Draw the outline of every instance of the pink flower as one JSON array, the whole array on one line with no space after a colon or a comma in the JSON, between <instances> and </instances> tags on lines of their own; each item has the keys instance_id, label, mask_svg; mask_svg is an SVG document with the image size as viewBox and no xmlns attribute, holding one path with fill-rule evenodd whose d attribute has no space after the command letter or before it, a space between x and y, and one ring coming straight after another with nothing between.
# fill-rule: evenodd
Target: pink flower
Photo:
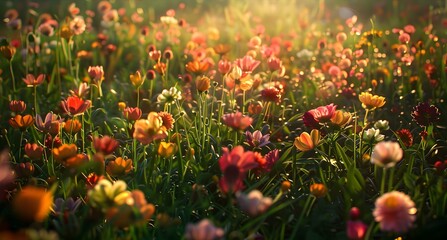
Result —
<instances>
[{"instance_id":1,"label":"pink flower","mask_svg":"<svg viewBox=\"0 0 447 240\"><path fill-rule=\"evenodd\" d=\"M100 82L102 82L104 79L104 71L102 66L89 66L88 70L88 74L93 81L97 83Z\"/></svg>"},{"instance_id":2,"label":"pink flower","mask_svg":"<svg viewBox=\"0 0 447 240\"><path fill-rule=\"evenodd\" d=\"M246 136L246 140L249 145L253 147L257 147L260 148L270 143L269 139L270 135L270 134L263 135L261 131L257 130L252 133L250 131L246 131L245 136Z\"/></svg>"},{"instance_id":3,"label":"pink flower","mask_svg":"<svg viewBox=\"0 0 447 240\"><path fill-rule=\"evenodd\" d=\"M69 25L70 29L74 35L78 35L82 34L85 30L86 28L86 24L82 16L77 16L71 21L70 21Z\"/></svg>"},{"instance_id":4,"label":"pink flower","mask_svg":"<svg viewBox=\"0 0 447 240\"><path fill-rule=\"evenodd\" d=\"M222 74L227 74L232 69L232 65L230 61L224 59L220 59L222 60L219 60L218 65L218 71Z\"/></svg>"},{"instance_id":5,"label":"pink flower","mask_svg":"<svg viewBox=\"0 0 447 240\"><path fill-rule=\"evenodd\" d=\"M308 111L314 118L316 121L322 123L329 122L332 117L334 116L336 109L336 105L331 104L326 106L321 106L315 109Z\"/></svg>"},{"instance_id":6,"label":"pink flower","mask_svg":"<svg viewBox=\"0 0 447 240\"><path fill-rule=\"evenodd\" d=\"M106 155L112 154L119 145L119 142L113 138L107 135L100 138L95 138L93 142L94 143L94 147L97 152L100 152Z\"/></svg>"},{"instance_id":7,"label":"pink flower","mask_svg":"<svg viewBox=\"0 0 447 240\"><path fill-rule=\"evenodd\" d=\"M142 114L142 110L140 108L136 107L135 108L131 107L127 107L123 110L123 114L126 119L129 120L135 121L141 118Z\"/></svg>"},{"instance_id":8,"label":"pink flower","mask_svg":"<svg viewBox=\"0 0 447 240\"><path fill-rule=\"evenodd\" d=\"M36 120L36 124L37 129L45 133L49 133L53 135L57 135L58 134L60 129L60 125L63 120L57 118L59 117L51 112L49 112L46 116L44 122L42 119L40 115L36 115L35 122Z\"/></svg>"},{"instance_id":9,"label":"pink flower","mask_svg":"<svg viewBox=\"0 0 447 240\"><path fill-rule=\"evenodd\" d=\"M271 206L273 202L271 198L269 197L264 197L262 193L260 191L256 190L252 190L248 195L238 192L236 195L238 203L242 211L246 212L249 216L255 217L263 213Z\"/></svg>"},{"instance_id":10,"label":"pink flower","mask_svg":"<svg viewBox=\"0 0 447 240\"><path fill-rule=\"evenodd\" d=\"M414 203L409 196L401 192L396 191L392 191L383 195L376 200L373 215L376 221L380 223L380 229L384 231L401 232L406 232L412 225L416 218L415 213L416 215L417 210Z\"/></svg>"},{"instance_id":11,"label":"pink flower","mask_svg":"<svg viewBox=\"0 0 447 240\"><path fill-rule=\"evenodd\" d=\"M348 239L353 240L360 240L364 239L365 236L368 228L368 225L359 220L348 220L347 223L347 235Z\"/></svg>"},{"instance_id":12,"label":"pink flower","mask_svg":"<svg viewBox=\"0 0 447 240\"><path fill-rule=\"evenodd\" d=\"M211 240L218 239L223 237L224 233L223 229L214 226L212 222L208 219L204 219L198 223L194 224L188 223L186 227L185 236L186 239L191 240Z\"/></svg>"},{"instance_id":13,"label":"pink flower","mask_svg":"<svg viewBox=\"0 0 447 240\"><path fill-rule=\"evenodd\" d=\"M65 100L61 102L62 107L67 114L74 116L83 114L90 106L92 101L88 100L84 100L76 96L70 96Z\"/></svg>"},{"instance_id":14,"label":"pink flower","mask_svg":"<svg viewBox=\"0 0 447 240\"><path fill-rule=\"evenodd\" d=\"M223 115L222 119L225 125L232 128L236 130L244 130L250 126L252 124L253 120L252 118L244 115L240 112L235 112L237 113L231 113Z\"/></svg>"},{"instance_id":15,"label":"pink flower","mask_svg":"<svg viewBox=\"0 0 447 240\"><path fill-rule=\"evenodd\" d=\"M223 155L219 160L219 164L220 168L223 173L223 177L220 179L219 184L221 191L225 193L230 192L236 192L244 188L243 180L247 171L254 168L258 166L258 164L255 159L253 152L249 151L245 152L242 146L236 146L229 152L228 148L223 148Z\"/></svg>"},{"instance_id":16,"label":"pink flower","mask_svg":"<svg viewBox=\"0 0 447 240\"><path fill-rule=\"evenodd\" d=\"M272 71L280 70L282 67L282 61L278 58L274 56L271 57L267 60L268 68Z\"/></svg>"},{"instance_id":17,"label":"pink flower","mask_svg":"<svg viewBox=\"0 0 447 240\"><path fill-rule=\"evenodd\" d=\"M251 56L247 55L242 58L235 60L235 65L236 65L241 69L243 73L241 77L243 78L245 76L253 72L253 70L257 68L260 63L261 62L256 60Z\"/></svg>"},{"instance_id":18,"label":"pink flower","mask_svg":"<svg viewBox=\"0 0 447 240\"><path fill-rule=\"evenodd\" d=\"M27 74L25 79L24 77L23 80L27 85L28 87L32 87L37 86L43 83L44 79L45 79L45 75L44 74L40 74L37 78L33 75L31 74Z\"/></svg>"},{"instance_id":19,"label":"pink flower","mask_svg":"<svg viewBox=\"0 0 447 240\"><path fill-rule=\"evenodd\" d=\"M410 35L407 33L401 33L399 36L399 41L404 44L408 43L410 40Z\"/></svg>"},{"instance_id":20,"label":"pink flower","mask_svg":"<svg viewBox=\"0 0 447 240\"><path fill-rule=\"evenodd\" d=\"M150 144L153 140L163 139L167 137L167 130L165 126L163 126L163 120L159 114L155 112L150 112L147 119L140 119L135 122L134 126L134 130L133 137L143 144Z\"/></svg>"},{"instance_id":21,"label":"pink flower","mask_svg":"<svg viewBox=\"0 0 447 240\"><path fill-rule=\"evenodd\" d=\"M400 143L388 141L382 141L375 145L371 157L371 163L375 164L382 167L387 168L395 166L395 164L401 160L403 156L403 151L399 144Z\"/></svg>"}]
</instances>

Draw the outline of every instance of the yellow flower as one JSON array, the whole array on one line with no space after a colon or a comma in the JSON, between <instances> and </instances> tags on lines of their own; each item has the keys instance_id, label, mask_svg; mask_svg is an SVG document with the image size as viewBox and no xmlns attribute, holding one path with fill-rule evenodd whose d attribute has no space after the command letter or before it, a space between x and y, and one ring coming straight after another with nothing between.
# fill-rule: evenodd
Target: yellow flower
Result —
<instances>
[{"instance_id":1,"label":"yellow flower","mask_svg":"<svg viewBox=\"0 0 447 240\"><path fill-rule=\"evenodd\" d=\"M124 102L119 102L118 105L119 110L122 111L127 107L126 103Z\"/></svg>"},{"instance_id":2,"label":"yellow flower","mask_svg":"<svg viewBox=\"0 0 447 240\"><path fill-rule=\"evenodd\" d=\"M53 202L53 197L52 193L44 189L31 186L25 186L15 197L13 201L13 207L15 211L21 219L28 221L32 221L41 222L45 220L50 212Z\"/></svg>"},{"instance_id":3,"label":"yellow flower","mask_svg":"<svg viewBox=\"0 0 447 240\"><path fill-rule=\"evenodd\" d=\"M325 185L320 183L315 183L310 186L310 193L315 196L315 197L320 198L324 197L327 193L327 189Z\"/></svg>"},{"instance_id":4,"label":"yellow flower","mask_svg":"<svg viewBox=\"0 0 447 240\"><path fill-rule=\"evenodd\" d=\"M362 107L366 109L371 111L377 108L379 108L383 106L386 102L384 97L376 95L372 95L372 94L366 92L362 92L359 96L359 99L362 103Z\"/></svg>"},{"instance_id":5,"label":"yellow flower","mask_svg":"<svg viewBox=\"0 0 447 240\"><path fill-rule=\"evenodd\" d=\"M130 173L133 168L133 163L131 159L124 159L121 157L119 157L115 159L115 160L108 163L106 169L107 173L111 175L112 176L119 176L124 175Z\"/></svg>"},{"instance_id":6,"label":"yellow flower","mask_svg":"<svg viewBox=\"0 0 447 240\"><path fill-rule=\"evenodd\" d=\"M306 132L301 133L301 135L295 138L294 144L297 149L304 152L304 151L308 151L313 149L317 146L320 141L320 133L318 130L314 129L313 129L310 134L310 135Z\"/></svg>"},{"instance_id":7,"label":"yellow flower","mask_svg":"<svg viewBox=\"0 0 447 240\"><path fill-rule=\"evenodd\" d=\"M165 158L169 158L171 156L175 153L177 147L175 143L169 142L160 142L160 144L158 150L158 154L163 157Z\"/></svg>"},{"instance_id":8,"label":"yellow flower","mask_svg":"<svg viewBox=\"0 0 447 240\"><path fill-rule=\"evenodd\" d=\"M133 85L137 88L141 86L143 84L144 80L141 76L141 73L138 71L136 71L135 74L130 74L130 79Z\"/></svg>"},{"instance_id":9,"label":"yellow flower","mask_svg":"<svg viewBox=\"0 0 447 240\"><path fill-rule=\"evenodd\" d=\"M351 113L340 110L336 110L332 118L330 119L332 123L340 127L343 127L350 123L352 119L352 117Z\"/></svg>"},{"instance_id":10,"label":"yellow flower","mask_svg":"<svg viewBox=\"0 0 447 240\"><path fill-rule=\"evenodd\" d=\"M195 82L197 90L200 92L203 92L209 89L211 84L210 83L210 78L206 77L207 76L201 76L203 77L198 77Z\"/></svg>"}]
</instances>

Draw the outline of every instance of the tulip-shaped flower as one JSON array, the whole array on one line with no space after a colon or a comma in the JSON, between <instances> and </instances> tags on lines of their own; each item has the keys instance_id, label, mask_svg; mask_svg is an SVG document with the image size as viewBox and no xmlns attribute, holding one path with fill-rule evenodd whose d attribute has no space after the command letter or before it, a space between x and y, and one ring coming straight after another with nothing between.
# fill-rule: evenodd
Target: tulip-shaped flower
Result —
<instances>
[{"instance_id":1,"label":"tulip-shaped flower","mask_svg":"<svg viewBox=\"0 0 447 240\"><path fill-rule=\"evenodd\" d=\"M235 60L234 64L239 67L242 71L242 76L240 77L244 77L247 75L251 73L259 66L260 62L260 61L254 59L252 56L247 55L242 58Z\"/></svg>"},{"instance_id":2,"label":"tulip-shaped flower","mask_svg":"<svg viewBox=\"0 0 447 240\"><path fill-rule=\"evenodd\" d=\"M252 190L249 194L237 193L236 195L238 203L241 209L249 215L253 217L255 217L263 213L270 207L273 202L271 198L269 197L264 197L262 193L260 191L256 190Z\"/></svg>"},{"instance_id":3,"label":"tulip-shaped flower","mask_svg":"<svg viewBox=\"0 0 447 240\"><path fill-rule=\"evenodd\" d=\"M304 152L309 151L313 149L319 144L320 140L320 134L319 130L313 129L310 134L306 132L301 133L301 135L295 138L294 144L297 149Z\"/></svg>"},{"instance_id":4,"label":"tulip-shaped flower","mask_svg":"<svg viewBox=\"0 0 447 240\"><path fill-rule=\"evenodd\" d=\"M163 123L163 119L159 115L159 114L155 112L150 112L147 119L141 119L136 121L134 125L134 130L133 137L143 144L150 144L153 140L163 139L167 137L167 130Z\"/></svg>"},{"instance_id":5,"label":"tulip-shaped flower","mask_svg":"<svg viewBox=\"0 0 447 240\"><path fill-rule=\"evenodd\" d=\"M235 130L244 130L250 126L252 124L253 120L251 117L243 115L241 112L238 112L234 113L230 113L223 115L222 119L225 125L234 129Z\"/></svg>"},{"instance_id":6,"label":"tulip-shaped flower","mask_svg":"<svg viewBox=\"0 0 447 240\"><path fill-rule=\"evenodd\" d=\"M46 116L44 122L42 119L40 115L36 115L36 119L35 120L37 129L44 133L49 133L54 136L58 134L60 129L60 126L63 120L57 118L59 117L51 112L49 112Z\"/></svg>"},{"instance_id":7,"label":"tulip-shaped flower","mask_svg":"<svg viewBox=\"0 0 447 240\"><path fill-rule=\"evenodd\" d=\"M224 236L224 232L222 228L215 227L211 221L207 219L204 219L198 223L194 224L190 223L187 224L185 232L185 238L188 240L211 240L220 239Z\"/></svg>"},{"instance_id":8,"label":"tulip-shaped flower","mask_svg":"<svg viewBox=\"0 0 447 240\"><path fill-rule=\"evenodd\" d=\"M381 96L375 95L373 95L367 92L363 92L359 95L359 99L362 104L362 107L367 110L369 110L371 111L381 107L386 103L385 99L386 98Z\"/></svg>"},{"instance_id":9,"label":"tulip-shaped flower","mask_svg":"<svg viewBox=\"0 0 447 240\"><path fill-rule=\"evenodd\" d=\"M62 107L65 112L69 115L72 116L81 115L89 108L91 104L91 100L84 100L76 96L70 96L65 100L61 102Z\"/></svg>"},{"instance_id":10,"label":"tulip-shaped flower","mask_svg":"<svg viewBox=\"0 0 447 240\"><path fill-rule=\"evenodd\" d=\"M53 194L45 189L39 188L32 186L25 186L15 197L13 201L13 208L17 214L20 218L26 221L32 221L41 222L45 220L50 213L53 202Z\"/></svg>"},{"instance_id":11,"label":"tulip-shaped flower","mask_svg":"<svg viewBox=\"0 0 447 240\"><path fill-rule=\"evenodd\" d=\"M24 77L23 80L27 85L27 87L34 87L39 85L42 84L45 78L45 76L44 74L40 74L37 78L33 75L31 74L27 74L25 79Z\"/></svg>"},{"instance_id":12,"label":"tulip-shaped flower","mask_svg":"<svg viewBox=\"0 0 447 240\"><path fill-rule=\"evenodd\" d=\"M261 131L257 130L252 133L250 131L246 131L245 135L246 137L246 141L250 146L255 147L261 148L261 147L265 146L271 142L269 140L270 134L267 134L263 135Z\"/></svg>"},{"instance_id":13,"label":"tulip-shaped flower","mask_svg":"<svg viewBox=\"0 0 447 240\"><path fill-rule=\"evenodd\" d=\"M336 105L331 104L326 106L321 106L315 109L310 110L309 112L314 118L317 122L324 123L328 122L334 117L336 110Z\"/></svg>"},{"instance_id":14,"label":"tulip-shaped flower","mask_svg":"<svg viewBox=\"0 0 447 240\"><path fill-rule=\"evenodd\" d=\"M100 152L106 155L112 154L119 145L119 142L113 138L107 135L100 138L95 138L94 141L94 147L97 152Z\"/></svg>"},{"instance_id":15,"label":"tulip-shaped flower","mask_svg":"<svg viewBox=\"0 0 447 240\"><path fill-rule=\"evenodd\" d=\"M223 155L219 160L219 164L220 168L223 173L223 177L220 179L219 184L221 191L225 193L230 192L236 192L244 188L243 180L244 180L246 172L251 169L256 168L258 165L257 161L255 160L254 153L250 151L244 152L243 146L236 146L230 152L227 148L223 148Z\"/></svg>"},{"instance_id":16,"label":"tulip-shaped flower","mask_svg":"<svg viewBox=\"0 0 447 240\"><path fill-rule=\"evenodd\" d=\"M19 114L9 120L9 124L14 128L16 129L20 129L22 131L26 130L27 128L33 124L34 120L32 116L30 115L25 115L23 116Z\"/></svg>"}]
</instances>

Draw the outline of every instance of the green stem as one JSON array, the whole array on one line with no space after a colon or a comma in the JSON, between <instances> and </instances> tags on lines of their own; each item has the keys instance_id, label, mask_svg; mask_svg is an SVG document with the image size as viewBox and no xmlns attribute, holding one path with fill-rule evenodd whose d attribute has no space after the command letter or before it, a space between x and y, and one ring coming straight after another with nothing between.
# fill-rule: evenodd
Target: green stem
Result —
<instances>
[{"instance_id":1,"label":"green stem","mask_svg":"<svg viewBox=\"0 0 447 240\"><path fill-rule=\"evenodd\" d=\"M37 102L37 86L34 86L34 107L35 115L36 117L39 111L39 108Z\"/></svg>"},{"instance_id":2,"label":"green stem","mask_svg":"<svg viewBox=\"0 0 447 240\"><path fill-rule=\"evenodd\" d=\"M380 190L380 194L383 195L385 191L386 174L386 168L383 168L382 177Z\"/></svg>"},{"instance_id":3,"label":"green stem","mask_svg":"<svg viewBox=\"0 0 447 240\"><path fill-rule=\"evenodd\" d=\"M13 70L12 62L13 58L11 58L9 62L9 66L10 70L12 83L13 89L13 93L12 95L15 100L16 89L15 82L15 78Z\"/></svg>"}]
</instances>

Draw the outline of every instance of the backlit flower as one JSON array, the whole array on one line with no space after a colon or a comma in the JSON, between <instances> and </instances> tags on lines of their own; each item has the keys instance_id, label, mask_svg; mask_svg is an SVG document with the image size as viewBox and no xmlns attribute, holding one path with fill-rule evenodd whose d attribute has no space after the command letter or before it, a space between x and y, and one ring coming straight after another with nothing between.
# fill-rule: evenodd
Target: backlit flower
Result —
<instances>
[{"instance_id":1,"label":"backlit flower","mask_svg":"<svg viewBox=\"0 0 447 240\"><path fill-rule=\"evenodd\" d=\"M32 87L37 86L41 84L42 84L45 79L45 75L44 74L40 74L37 78L33 75L31 74L27 74L25 79L24 77L23 80L28 87Z\"/></svg>"},{"instance_id":2,"label":"backlit flower","mask_svg":"<svg viewBox=\"0 0 447 240\"><path fill-rule=\"evenodd\" d=\"M382 167L387 168L395 166L395 164L401 160L403 156L403 151L399 144L400 143L388 141L382 141L375 145L371 156L371 163L375 164Z\"/></svg>"},{"instance_id":3,"label":"backlit flower","mask_svg":"<svg viewBox=\"0 0 447 240\"><path fill-rule=\"evenodd\" d=\"M155 140L167 138L167 130L165 126L163 126L163 121L161 117L155 112L150 112L147 119L141 119L136 121L134 125L135 130L133 134L133 137L143 144L148 144Z\"/></svg>"},{"instance_id":4,"label":"backlit flower","mask_svg":"<svg viewBox=\"0 0 447 240\"><path fill-rule=\"evenodd\" d=\"M26 186L14 197L12 205L14 210L20 218L26 221L32 221L41 222L45 220L49 214L53 203L53 197L52 193L44 189L31 186Z\"/></svg>"},{"instance_id":5,"label":"backlit flower","mask_svg":"<svg viewBox=\"0 0 447 240\"><path fill-rule=\"evenodd\" d=\"M385 131L389 129L389 122L386 120L379 120L375 123L374 124L374 128L377 129L382 130L380 131Z\"/></svg>"},{"instance_id":6,"label":"backlit flower","mask_svg":"<svg viewBox=\"0 0 447 240\"><path fill-rule=\"evenodd\" d=\"M63 126L64 131L70 134L75 134L79 132L82 128L82 126L81 122L77 119L69 119L67 120L66 120Z\"/></svg>"},{"instance_id":7,"label":"backlit flower","mask_svg":"<svg viewBox=\"0 0 447 240\"><path fill-rule=\"evenodd\" d=\"M260 61L254 59L252 56L247 55L242 58L236 59L234 63L237 66L242 70L242 76L240 77L243 77L251 73L259 66L260 62Z\"/></svg>"},{"instance_id":8,"label":"backlit flower","mask_svg":"<svg viewBox=\"0 0 447 240\"><path fill-rule=\"evenodd\" d=\"M177 148L177 146L175 143L169 142L160 142L157 153L162 157L167 158L168 158L174 154Z\"/></svg>"},{"instance_id":9,"label":"backlit flower","mask_svg":"<svg viewBox=\"0 0 447 240\"><path fill-rule=\"evenodd\" d=\"M330 120L331 120L332 124L336 125L340 127L343 127L347 125L351 122L352 118L352 114L348 112L346 112L342 110L336 110L333 116Z\"/></svg>"},{"instance_id":10,"label":"backlit flower","mask_svg":"<svg viewBox=\"0 0 447 240\"><path fill-rule=\"evenodd\" d=\"M271 86L270 87L264 88L261 92L261 96L262 100L267 101L275 102L279 102L281 99L281 92L278 88Z\"/></svg>"},{"instance_id":11,"label":"backlit flower","mask_svg":"<svg viewBox=\"0 0 447 240\"><path fill-rule=\"evenodd\" d=\"M238 203L242 211L246 212L246 213L252 217L258 216L259 215L263 213L271 206L273 202L271 198L269 197L264 197L262 193L258 190L253 190L248 194L246 196L246 194L238 192L236 195Z\"/></svg>"},{"instance_id":12,"label":"backlit flower","mask_svg":"<svg viewBox=\"0 0 447 240\"><path fill-rule=\"evenodd\" d=\"M222 148L223 154L219 161L219 165L223 175L219 182L220 190L225 193L230 192L236 192L244 188L243 180L247 171L254 168L259 166L254 157L254 153L250 151L245 152L242 146L236 146L230 151L226 148Z\"/></svg>"},{"instance_id":13,"label":"backlit flower","mask_svg":"<svg viewBox=\"0 0 447 240\"><path fill-rule=\"evenodd\" d=\"M103 66L89 66L88 70L88 74L93 81L94 83L99 84L104 80L104 73Z\"/></svg>"},{"instance_id":14,"label":"backlit flower","mask_svg":"<svg viewBox=\"0 0 447 240\"><path fill-rule=\"evenodd\" d=\"M86 29L86 24L83 17L79 16L77 16L73 18L74 19L70 21L69 25L71 32L75 35L79 35L83 33Z\"/></svg>"},{"instance_id":15,"label":"backlit flower","mask_svg":"<svg viewBox=\"0 0 447 240\"><path fill-rule=\"evenodd\" d=\"M106 167L106 171L109 175L114 176L121 176L130 173L133 169L133 163L132 159L125 159L121 157L119 157L112 161L108 162L108 163Z\"/></svg>"},{"instance_id":16,"label":"backlit flower","mask_svg":"<svg viewBox=\"0 0 447 240\"><path fill-rule=\"evenodd\" d=\"M269 138L270 138L270 134L267 134L263 135L261 131L257 130L252 133L250 131L246 131L245 134L246 138L246 142L251 146L254 147L258 147L260 148L270 143Z\"/></svg>"},{"instance_id":17,"label":"backlit flower","mask_svg":"<svg viewBox=\"0 0 447 240\"><path fill-rule=\"evenodd\" d=\"M374 110L383 106L386 102L384 97L376 95L373 95L367 92L363 92L359 95L359 99L362 104L362 107L368 110Z\"/></svg>"},{"instance_id":18,"label":"backlit flower","mask_svg":"<svg viewBox=\"0 0 447 240\"><path fill-rule=\"evenodd\" d=\"M118 206L124 204L130 199L131 193L125 189L127 189L127 185L124 181L120 180L113 183L106 179L101 179L87 194L88 198L88 202L92 207L100 209L105 213L110 207Z\"/></svg>"},{"instance_id":19,"label":"backlit flower","mask_svg":"<svg viewBox=\"0 0 447 240\"><path fill-rule=\"evenodd\" d=\"M59 132L61 123L63 120L57 118L59 117L51 112L49 112L46 116L44 122L42 119L40 115L36 115L35 123L38 130L39 130L45 133L49 133L53 135L57 135Z\"/></svg>"},{"instance_id":20,"label":"backlit flower","mask_svg":"<svg viewBox=\"0 0 447 240\"><path fill-rule=\"evenodd\" d=\"M201 76L203 77L198 77L195 82L196 88L199 92L203 92L209 89L211 85L211 83L210 78L209 78L205 76Z\"/></svg>"},{"instance_id":21,"label":"backlit flower","mask_svg":"<svg viewBox=\"0 0 447 240\"><path fill-rule=\"evenodd\" d=\"M411 131L407 129L401 129L396 131L396 135L399 137L403 144L407 147L409 147L413 145L413 137Z\"/></svg>"},{"instance_id":22,"label":"backlit flower","mask_svg":"<svg viewBox=\"0 0 447 240\"><path fill-rule=\"evenodd\" d=\"M67 100L61 101L62 109L69 115L74 116L83 114L90 106L92 101L88 100L84 100L76 96L71 96L66 99Z\"/></svg>"},{"instance_id":23,"label":"backlit flower","mask_svg":"<svg viewBox=\"0 0 447 240\"><path fill-rule=\"evenodd\" d=\"M64 144L59 147L52 150L54 159L59 162L63 162L67 159L76 156L77 152L77 146L74 144Z\"/></svg>"},{"instance_id":24,"label":"backlit flower","mask_svg":"<svg viewBox=\"0 0 447 240\"><path fill-rule=\"evenodd\" d=\"M167 130L171 130L174 126L175 120L172 115L168 112L158 112L158 114L161 118L163 123L162 124L166 129Z\"/></svg>"},{"instance_id":25,"label":"backlit flower","mask_svg":"<svg viewBox=\"0 0 447 240\"><path fill-rule=\"evenodd\" d=\"M409 196L404 193L396 191L392 191L384 194L376 200L375 204L375 208L373 212L374 217L376 222L379 222L381 231L401 232L399 233L407 232L411 227L416 218L415 213L416 215L417 210L414 203Z\"/></svg>"},{"instance_id":26,"label":"backlit flower","mask_svg":"<svg viewBox=\"0 0 447 240\"><path fill-rule=\"evenodd\" d=\"M44 148L35 143L27 143L24 148L25 152L25 153L29 158L33 160L38 160L42 158L43 152Z\"/></svg>"},{"instance_id":27,"label":"backlit flower","mask_svg":"<svg viewBox=\"0 0 447 240\"><path fill-rule=\"evenodd\" d=\"M165 89L163 90L161 94L158 95L157 100L158 103L165 103L170 105L171 104L175 103L175 101L183 99L182 98L181 92L177 89L178 88L172 87L169 90Z\"/></svg>"},{"instance_id":28,"label":"backlit flower","mask_svg":"<svg viewBox=\"0 0 447 240\"><path fill-rule=\"evenodd\" d=\"M208 69L210 65L209 62L205 61L199 61L195 60L190 62L189 62L185 65L188 72L198 75L205 73Z\"/></svg>"},{"instance_id":29,"label":"backlit flower","mask_svg":"<svg viewBox=\"0 0 447 240\"><path fill-rule=\"evenodd\" d=\"M106 155L112 154L119 145L119 142L113 138L107 135L100 138L95 138L93 142L96 152L100 152Z\"/></svg>"},{"instance_id":30,"label":"backlit flower","mask_svg":"<svg viewBox=\"0 0 447 240\"><path fill-rule=\"evenodd\" d=\"M299 150L305 152L305 151L309 151L313 149L319 144L320 140L320 134L319 130L313 129L310 134L306 132L301 133L300 136L296 137L294 143L295 147Z\"/></svg>"},{"instance_id":31,"label":"backlit flower","mask_svg":"<svg viewBox=\"0 0 447 240\"><path fill-rule=\"evenodd\" d=\"M363 132L363 140L369 142L379 142L383 140L384 140L385 135L380 134L380 130L373 128L371 128Z\"/></svg>"},{"instance_id":32,"label":"backlit flower","mask_svg":"<svg viewBox=\"0 0 447 240\"><path fill-rule=\"evenodd\" d=\"M330 104L331 105L321 106L319 107L308 111L314 118L317 121L321 123L324 123L330 121L331 119L335 114L336 109L336 105Z\"/></svg>"},{"instance_id":33,"label":"backlit flower","mask_svg":"<svg viewBox=\"0 0 447 240\"><path fill-rule=\"evenodd\" d=\"M233 128L235 130L244 130L250 126L252 124L253 120L251 117L243 115L241 112L235 112L237 113L232 113L224 114L222 118L223 123L229 127Z\"/></svg>"},{"instance_id":34,"label":"backlit flower","mask_svg":"<svg viewBox=\"0 0 447 240\"><path fill-rule=\"evenodd\" d=\"M34 120L32 116L30 115L25 115L23 116L19 114L9 120L9 123L13 128L22 130L23 131L30 126L33 125Z\"/></svg>"},{"instance_id":35,"label":"backlit flower","mask_svg":"<svg viewBox=\"0 0 447 240\"><path fill-rule=\"evenodd\" d=\"M16 52L16 48L12 46L8 45L6 46L0 46L0 54L4 57L9 61L13 58Z\"/></svg>"},{"instance_id":36,"label":"backlit flower","mask_svg":"<svg viewBox=\"0 0 447 240\"><path fill-rule=\"evenodd\" d=\"M26 105L24 101L18 100L12 100L11 102L10 100L9 107L12 112L18 113L22 112L26 110Z\"/></svg>"},{"instance_id":37,"label":"backlit flower","mask_svg":"<svg viewBox=\"0 0 447 240\"><path fill-rule=\"evenodd\" d=\"M124 107L123 113L124 117L128 120L136 121L137 120L141 118L142 114L142 112L140 108L136 107L135 108L131 107L126 107L125 109Z\"/></svg>"},{"instance_id":38,"label":"backlit flower","mask_svg":"<svg viewBox=\"0 0 447 240\"><path fill-rule=\"evenodd\" d=\"M437 107L426 102L422 102L415 106L412 111L411 115L413 119L416 123L422 127L428 126L438 121L441 115L438 108Z\"/></svg>"},{"instance_id":39,"label":"backlit flower","mask_svg":"<svg viewBox=\"0 0 447 240\"><path fill-rule=\"evenodd\" d=\"M138 71L136 71L135 74L130 74L129 78L130 78L131 83L137 88L138 88L144 83L144 79L142 77L140 72Z\"/></svg>"},{"instance_id":40,"label":"backlit flower","mask_svg":"<svg viewBox=\"0 0 447 240\"><path fill-rule=\"evenodd\" d=\"M214 226L212 222L208 219L204 219L198 223L195 224L189 223L186 226L185 233L184 237L188 240L213 240L223 238L224 234L224 230L220 228Z\"/></svg>"},{"instance_id":41,"label":"backlit flower","mask_svg":"<svg viewBox=\"0 0 447 240\"><path fill-rule=\"evenodd\" d=\"M321 198L325 196L327 193L327 187L323 184L319 183L315 183L310 186L310 193L317 198Z\"/></svg>"},{"instance_id":42,"label":"backlit flower","mask_svg":"<svg viewBox=\"0 0 447 240\"><path fill-rule=\"evenodd\" d=\"M363 240L365 236L368 229L368 225L367 225L363 222L359 220L348 220L347 222L347 226L346 233L349 240Z\"/></svg>"}]
</instances>

